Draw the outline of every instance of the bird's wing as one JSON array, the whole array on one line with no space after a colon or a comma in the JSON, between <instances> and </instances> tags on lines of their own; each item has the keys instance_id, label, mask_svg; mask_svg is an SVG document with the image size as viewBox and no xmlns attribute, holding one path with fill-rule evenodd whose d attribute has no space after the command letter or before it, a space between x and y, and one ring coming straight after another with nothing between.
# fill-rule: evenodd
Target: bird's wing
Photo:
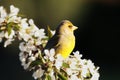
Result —
<instances>
[{"instance_id":1,"label":"bird's wing","mask_svg":"<svg viewBox=\"0 0 120 80\"><path fill-rule=\"evenodd\" d=\"M44 49L48 49L55 48L56 49L59 45L60 36L58 35L54 35L48 42L45 47Z\"/></svg>"}]
</instances>

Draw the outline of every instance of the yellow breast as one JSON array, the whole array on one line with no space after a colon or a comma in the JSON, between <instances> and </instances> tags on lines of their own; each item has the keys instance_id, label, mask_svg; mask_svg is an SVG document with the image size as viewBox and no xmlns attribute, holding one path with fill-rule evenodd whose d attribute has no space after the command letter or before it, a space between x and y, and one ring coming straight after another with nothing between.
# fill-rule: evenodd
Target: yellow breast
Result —
<instances>
[{"instance_id":1,"label":"yellow breast","mask_svg":"<svg viewBox=\"0 0 120 80\"><path fill-rule=\"evenodd\" d=\"M64 36L61 36L60 40L60 44L59 42L60 46L58 46L58 47L56 50L57 55L59 53L65 58L67 58L73 50L75 45L75 37L73 36L68 37Z\"/></svg>"}]
</instances>

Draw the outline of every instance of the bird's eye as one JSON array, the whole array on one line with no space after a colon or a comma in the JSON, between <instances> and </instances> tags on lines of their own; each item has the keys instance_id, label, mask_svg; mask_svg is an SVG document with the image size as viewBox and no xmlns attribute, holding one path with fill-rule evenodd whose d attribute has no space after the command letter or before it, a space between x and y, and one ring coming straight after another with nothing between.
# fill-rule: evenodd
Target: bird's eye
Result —
<instances>
[{"instance_id":1,"label":"bird's eye","mask_svg":"<svg viewBox=\"0 0 120 80\"><path fill-rule=\"evenodd\" d=\"M72 26L70 25L67 27L72 28Z\"/></svg>"}]
</instances>

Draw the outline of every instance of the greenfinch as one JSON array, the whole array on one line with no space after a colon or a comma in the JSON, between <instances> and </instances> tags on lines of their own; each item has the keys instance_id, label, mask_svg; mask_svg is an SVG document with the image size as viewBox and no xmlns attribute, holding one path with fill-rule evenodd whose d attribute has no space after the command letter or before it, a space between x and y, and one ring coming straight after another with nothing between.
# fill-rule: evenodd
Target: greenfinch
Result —
<instances>
[{"instance_id":1,"label":"greenfinch","mask_svg":"<svg viewBox=\"0 0 120 80\"><path fill-rule=\"evenodd\" d=\"M55 54L61 54L63 58L67 58L73 50L75 46L75 41L74 30L75 30L79 27L74 26L69 20L63 20L63 22L62 20L56 29L56 32L52 37L47 43L44 49L49 49L54 48L55 50Z\"/></svg>"}]
</instances>

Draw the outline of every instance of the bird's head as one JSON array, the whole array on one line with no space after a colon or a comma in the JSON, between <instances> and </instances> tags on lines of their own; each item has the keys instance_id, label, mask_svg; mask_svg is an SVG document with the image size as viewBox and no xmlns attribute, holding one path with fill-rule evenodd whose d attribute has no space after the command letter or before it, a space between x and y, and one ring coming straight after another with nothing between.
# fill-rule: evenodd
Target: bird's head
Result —
<instances>
[{"instance_id":1,"label":"bird's head","mask_svg":"<svg viewBox=\"0 0 120 80\"><path fill-rule=\"evenodd\" d=\"M73 34L74 33L74 29L75 30L79 27L74 26L69 20L65 20L61 21L56 30L56 33L61 34Z\"/></svg>"}]
</instances>

